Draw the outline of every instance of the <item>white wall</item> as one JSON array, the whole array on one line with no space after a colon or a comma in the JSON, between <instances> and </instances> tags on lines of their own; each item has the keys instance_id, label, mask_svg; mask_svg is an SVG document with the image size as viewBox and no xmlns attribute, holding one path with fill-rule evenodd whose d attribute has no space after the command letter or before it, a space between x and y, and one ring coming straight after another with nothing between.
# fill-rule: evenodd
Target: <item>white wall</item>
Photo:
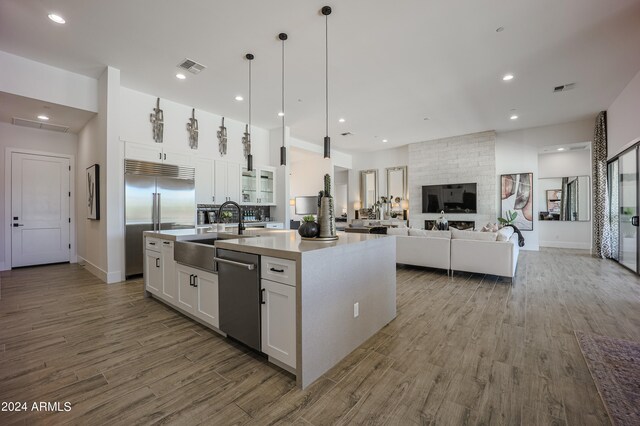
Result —
<instances>
[{"instance_id":1,"label":"white wall","mask_svg":"<svg viewBox=\"0 0 640 426\"><path fill-rule=\"evenodd\" d=\"M293 151L291 157L290 182L290 193L292 198L303 196L317 196L319 191L323 189L324 185L324 174L333 175L333 166L331 161L323 158L322 154L316 153L308 153L302 158L297 157Z\"/></svg>"},{"instance_id":2,"label":"white wall","mask_svg":"<svg viewBox=\"0 0 640 426\"><path fill-rule=\"evenodd\" d=\"M498 133L496 141L496 179L498 191L500 187L500 175L504 174L533 172L534 182L534 202L533 206L534 216L533 231L527 231L523 232L526 242L525 249L538 250L540 239L540 221L538 221L539 203L539 187L536 183L540 176L538 156L540 148L546 146L568 144L591 141L595 122L593 118L579 121L550 126L539 127L507 132ZM498 216L501 209L498 205Z\"/></svg>"},{"instance_id":3,"label":"white wall","mask_svg":"<svg viewBox=\"0 0 640 426\"><path fill-rule=\"evenodd\" d=\"M337 217L342 215L344 211L348 211L348 198L349 176L349 170L336 170L334 167L334 185L335 211Z\"/></svg>"},{"instance_id":4,"label":"white wall","mask_svg":"<svg viewBox=\"0 0 640 426\"><path fill-rule=\"evenodd\" d=\"M0 51L0 91L31 98L94 112L98 112L97 80L37 62L25 58Z\"/></svg>"},{"instance_id":5,"label":"white wall","mask_svg":"<svg viewBox=\"0 0 640 426\"><path fill-rule=\"evenodd\" d=\"M6 123L0 123L0 160L3 170L0 174L0 219L0 242L0 270L10 269L7 253L5 251L5 243L9 241L8 229L5 225L5 202L7 194L5 192L5 174L6 154L7 148L13 148L75 156L78 143L78 136L70 133L64 133L21 127ZM77 244L72 238L72 255L75 253ZM72 182L71 189L77 193Z\"/></svg>"},{"instance_id":6,"label":"white wall","mask_svg":"<svg viewBox=\"0 0 640 426\"><path fill-rule=\"evenodd\" d=\"M534 185L534 190L537 194L538 208L535 215L541 210L546 212L546 189L561 188L561 179L548 180L544 178L558 178L576 176L589 176L589 197L591 197L592 174L591 163L591 149L586 150L559 152L539 155L539 179L537 179L537 192ZM582 222L554 221L539 221L539 246L545 247L573 248L590 250L592 242L592 213L589 211L589 221ZM587 208L591 209L591 202Z\"/></svg>"},{"instance_id":7,"label":"white wall","mask_svg":"<svg viewBox=\"0 0 640 426\"><path fill-rule=\"evenodd\" d=\"M609 158L613 157L640 140L640 70L615 100L611 105L607 111L608 153Z\"/></svg>"}]
</instances>

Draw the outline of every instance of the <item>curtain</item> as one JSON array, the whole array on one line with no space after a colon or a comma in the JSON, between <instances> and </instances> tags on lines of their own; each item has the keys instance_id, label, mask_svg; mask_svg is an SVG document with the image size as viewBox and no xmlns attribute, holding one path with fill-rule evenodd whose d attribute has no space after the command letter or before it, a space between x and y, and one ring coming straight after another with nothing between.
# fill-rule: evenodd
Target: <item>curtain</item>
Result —
<instances>
[{"instance_id":1,"label":"curtain","mask_svg":"<svg viewBox=\"0 0 640 426\"><path fill-rule=\"evenodd\" d=\"M568 213L568 202L569 198L568 183L568 177L563 177L562 180L561 188L560 211L560 216L559 221L565 221L570 220Z\"/></svg>"},{"instance_id":2,"label":"curtain","mask_svg":"<svg viewBox=\"0 0 640 426\"><path fill-rule=\"evenodd\" d=\"M592 150L593 196L593 248L592 252L593 256L601 258L612 258L610 217L607 176L607 144L606 111L601 111L596 118Z\"/></svg>"}]
</instances>

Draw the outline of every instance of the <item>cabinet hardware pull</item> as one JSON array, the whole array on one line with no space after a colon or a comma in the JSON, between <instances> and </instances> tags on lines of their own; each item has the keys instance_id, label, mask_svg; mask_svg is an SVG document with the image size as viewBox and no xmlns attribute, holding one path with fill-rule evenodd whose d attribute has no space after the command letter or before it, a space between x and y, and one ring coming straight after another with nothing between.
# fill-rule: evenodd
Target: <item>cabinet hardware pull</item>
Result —
<instances>
[{"instance_id":1,"label":"cabinet hardware pull","mask_svg":"<svg viewBox=\"0 0 640 426\"><path fill-rule=\"evenodd\" d=\"M196 280L198 276L196 275L194 275L194 281L193 279L194 283L193 287L194 286L196 289L198 286Z\"/></svg>"},{"instance_id":2,"label":"cabinet hardware pull","mask_svg":"<svg viewBox=\"0 0 640 426\"><path fill-rule=\"evenodd\" d=\"M156 243L154 242L150 242L149 245L156 245Z\"/></svg>"},{"instance_id":3,"label":"cabinet hardware pull","mask_svg":"<svg viewBox=\"0 0 640 426\"><path fill-rule=\"evenodd\" d=\"M154 259L156 260L156 267L160 267L159 262L160 259L158 258Z\"/></svg>"},{"instance_id":4,"label":"cabinet hardware pull","mask_svg":"<svg viewBox=\"0 0 640 426\"><path fill-rule=\"evenodd\" d=\"M270 268L270 271L274 272L283 273L284 271L284 269L282 269Z\"/></svg>"},{"instance_id":5,"label":"cabinet hardware pull","mask_svg":"<svg viewBox=\"0 0 640 426\"><path fill-rule=\"evenodd\" d=\"M164 160L166 160L166 152L164 155Z\"/></svg>"},{"instance_id":6,"label":"cabinet hardware pull","mask_svg":"<svg viewBox=\"0 0 640 426\"><path fill-rule=\"evenodd\" d=\"M166 241L164 242L163 243L163 244L168 245L171 243Z\"/></svg>"},{"instance_id":7,"label":"cabinet hardware pull","mask_svg":"<svg viewBox=\"0 0 640 426\"><path fill-rule=\"evenodd\" d=\"M266 302L264 296L265 288L263 288L261 289L260 298L260 304L266 304Z\"/></svg>"},{"instance_id":8,"label":"cabinet hardware pull","mask_svg":"<svg viewBox=\"0 0 640 426\"><path fill-rule=\"evenodd\" d=\"M193 286L193 279L194 275L192 274L190 274L190 278L189 283L190 286Z\"/></svg>"},{"instance_id":9,"label":"cabinet hardware pull","mask_svg":"<svg viewBox=\"0 0 640 426\"><path fill-rule=\"evenodd\" d=\"M162 159L162 153L159 153L159 159L163 160Z\"/></svg>"}]
</instances>

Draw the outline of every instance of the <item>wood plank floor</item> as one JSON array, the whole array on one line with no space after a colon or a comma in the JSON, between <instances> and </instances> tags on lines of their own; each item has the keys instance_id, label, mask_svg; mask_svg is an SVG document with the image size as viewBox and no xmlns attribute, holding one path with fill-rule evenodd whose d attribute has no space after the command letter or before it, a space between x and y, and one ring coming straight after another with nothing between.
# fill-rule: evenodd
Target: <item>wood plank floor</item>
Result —
<instances>
[{"instance_id":1,"label":"wood plank floor","mask_svg":"<svg viewBox=\"0 0 640 426\"><path fill-rule=\"evenodd\" d=\"M497 277L457 273L451 279L442 271L404 267L397 268L398 317L306 390L296 389L293 377L152 299L143 299L141 280L112 285L104 284L77 265L57 265L16 270L0 274L0 401L70 401L70 412L0 412L0 424L147 424L156 422L174 424L377 424L400 425L424 424L597 425L610 423L573 334L575 330L640 341L640 283L637 277L613 262L593 259L586 252L548 249L537 252L522 252L513 286Z\"/></svg>"}]
</instances>

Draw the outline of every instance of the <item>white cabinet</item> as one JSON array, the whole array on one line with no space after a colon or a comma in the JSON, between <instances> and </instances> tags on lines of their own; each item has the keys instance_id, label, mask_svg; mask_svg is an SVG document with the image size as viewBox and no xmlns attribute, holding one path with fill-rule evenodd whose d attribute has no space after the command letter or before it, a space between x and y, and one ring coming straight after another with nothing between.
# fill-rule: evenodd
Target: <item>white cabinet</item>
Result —
<instances>
[{"instance_id":1,"label":"white cabinet","mask_svg":"<svg viewBox=\"0 0 640 426\"><path fill-rule=\"evenodd\" d=\"M161 245L161 261L162 283L162 297L166 300L173 303L177 296L176 267L176 263L174 259L174 246L172 241L163 241Z\"/></svg>"},{"instance_id":2,"label":"white cabinet","mask_svg":"<svg viewBox=\"0 0 640 426\"><path fill-rule=\"evenodd\" d=\"M145 250L144 269L144 275L145 289L151 293L158 296L162 294L162 274L161 255L160 251L148 250Z\"/></svg>"},{"instance_id":3,"label":"white cabinet","mask_svg":"<svg viewBox=\"0 0 640 426\"><path fill-rule=\"evenodd\" d=\"M193 315L207 323L215 327L219 327L218 300L218 278L215 274L204 271L179 264L176 264L178 297L175 305L186 312Z\"/></svg>"},{"instance_id":4,"label":"white cabinet","mask_svg":"<svg viewBox=\"0 0 640 426\"><path fill-rule=\"evenodd\" d=\"M127 141L125 144L125 158L130 159L177 165L191 165L191 156L187 153L180 152L164 149L162 144L143 144Z\"/></svg>"},{"instance_id":5,"label":"white cabinet","mask_svg":"<svg viewBox=\"0 0 640 426\"><path fill-rule=\"evenodd\" d=\"M262 352L292 368L296 368L296 262L292 260L276 258L262 255L261 262L261 291L262 295L261 318Z\"/></svg>"},{"instance_id":6,"label":"white cabinet","mask_svg":"<svg viewBox=\"0 0 640 426\"><path fill-rule=\"evenodd\" d=\"M240 165L236 163L216 160L214 170L214 202L217 204L221 204L227 201L233 201L240 202Z\"/></svg>"},{"instance_id":7,"label":"white cabinet","mask_svg":"<svg viewBox=\"0 0 640 426\"><path fill-rule=\"evenodd\" d=\"M275 223L268 223L270 222L266 223L266 228L269 229L284 229L284 223L277 222Z\"/></svg>"},{"instance_id":8,"label":"white cabinet","mask_svg":"<svg viewBox=\"0 0 640 426\"><path fill-rule=\"evenodd\" d=\"M296 287L268 280L262 278L261 285L263 303L261 312L262 342L261 340L262 352L276 359L293 368L296 366Z\"/></svg>"},{"instance_id":9,"label":"white cabinet","mask_svg":"<svg viewBox=\"0 0 640 426\"><path fill-rule=\"evenodd\" d=\"M194 157L193 161L193 165L195 168L195 199L197 204L210 204L214 202L214 162L213 158Z\"/></svg>"},{"instance_id":10,"label":"white cabinet","mask_svg":"<svg viewBox=\"0 0 640 426\"><path fill-rule=\"evenodd\" d=\"M245 204L256 205L275 205L276 189L276 169L269 167L262 167L249 171L243 167L241 178L242 202Z\"/></svg>"}]
</instances>

